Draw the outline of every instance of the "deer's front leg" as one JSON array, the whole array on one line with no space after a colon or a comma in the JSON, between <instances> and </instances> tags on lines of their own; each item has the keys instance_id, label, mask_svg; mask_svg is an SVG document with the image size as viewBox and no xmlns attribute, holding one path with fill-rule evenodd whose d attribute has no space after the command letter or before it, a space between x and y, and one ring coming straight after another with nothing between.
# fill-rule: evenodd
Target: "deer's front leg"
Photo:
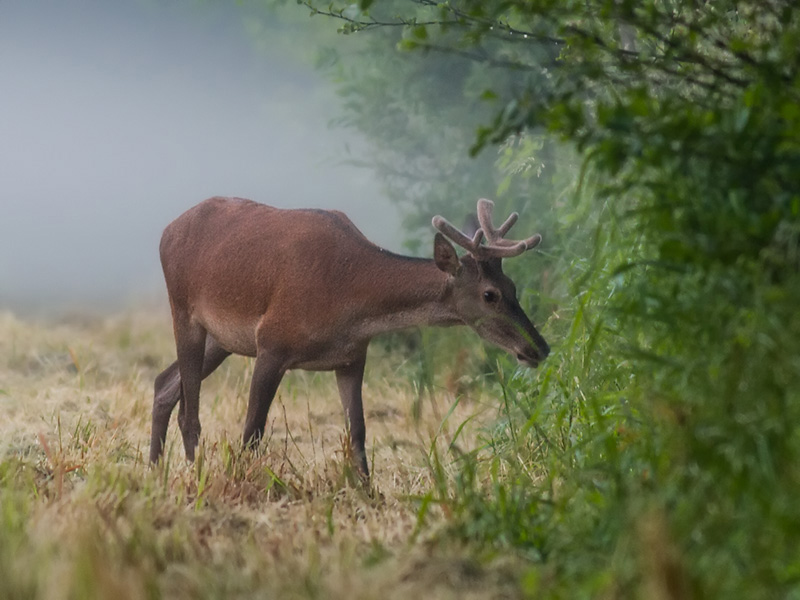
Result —
<instances>
[{"instance_id":1,"label":"deer's front leg","mask_svg":"<svg viewBox=\"0 0 800 600\"><path fill-rule=\"evenodd\" d=\"M365 444L365 424L362 399L362 388L366 354L366 347L362 354L354 361L348 365L336 370L337 383L342 403L348 423L351 450L354 463L363 481L369 483L369 472Z\"/></svg>"},{"instance_id":2,"label":"deer's front leg","mask_svg":"<svg viewBox=\"0 0 800 600\"><path fill-rule=\"evenodd\" d=\"M253 377L251 383L248 407L243 436L243 440L245 447L253 448L257 447L264 434L268 411L281 380L285 372L281 364L272 354L260 351L255 361Z\"/></svg>"}]
</instances>

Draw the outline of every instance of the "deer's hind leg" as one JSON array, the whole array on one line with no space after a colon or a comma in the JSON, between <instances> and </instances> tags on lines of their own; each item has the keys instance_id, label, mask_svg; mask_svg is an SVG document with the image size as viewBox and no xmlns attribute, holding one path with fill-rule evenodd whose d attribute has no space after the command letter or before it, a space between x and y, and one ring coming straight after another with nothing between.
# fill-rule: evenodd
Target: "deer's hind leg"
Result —
<instances>
[{"instance_id":1,"label":"deer's hind leg","mask_svg":"<svg viewBox=\"0 0 800 600\"><path fill-rule=\"evenodd\" d=\"M170 419L172 412L182 397L181 380L178 361L176 360L156 377L154 388L154 399L152 415L152 422L150 454L150 461L154 463L160 459L163 451ZM211 335L206 336L201 378L204 379L220 366L231 353L221 347Z\"/></svg>"},{"instance_id":2,"label":"deer's hind leg","mask_svg":"<svg viewBox=\"0 0 800 600\"><path fill-rule=\"evenodd\" d=\"M198 445L201 428L199 417L199 396L204 356L204 351L207 334L206 330L199 323L192 323L189 317L178 319L173 316L178 364L181 381L181 394L179 401L178 423L182 436L187 460L194 461L196 445Z\"/></svg>"}]
</instances>

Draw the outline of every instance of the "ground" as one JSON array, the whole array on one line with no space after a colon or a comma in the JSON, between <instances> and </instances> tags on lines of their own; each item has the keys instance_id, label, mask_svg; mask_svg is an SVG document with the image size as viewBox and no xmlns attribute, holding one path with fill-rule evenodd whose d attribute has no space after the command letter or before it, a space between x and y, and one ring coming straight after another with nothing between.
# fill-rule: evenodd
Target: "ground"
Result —
<instances>
[{"instance_id":1,"label":"ground","mask_svg":"<svg viewBox=\"0 0 800 600\"><path fill-rule=\"evenodd\" d=\"M240 437L253 361L234 356L203 384L201 395L202 444L195 464L186 463L173 415L165 464L155 469L147 465L153 380L175 357L168 314L161 309L107 317L71 317L55 321L29 320L0 312L0 597L7 598L310 598L514 598L520 595L515 559L481 556L446 541L439 533L447 526L447 507L435 502L434 469L455 467L430 460L451 444L470 450L480 449L482 427L497 416L496 408L479 386L452 387L469 374L442 373L430 394L415 380L408 356L379 344L371 349L364 391L372 483L368 490L356 481L346 455L344 420L332 373L292 373L284 380L269 415L268 436L258 453L241 452Z\"/></svg>"}]
</instances>

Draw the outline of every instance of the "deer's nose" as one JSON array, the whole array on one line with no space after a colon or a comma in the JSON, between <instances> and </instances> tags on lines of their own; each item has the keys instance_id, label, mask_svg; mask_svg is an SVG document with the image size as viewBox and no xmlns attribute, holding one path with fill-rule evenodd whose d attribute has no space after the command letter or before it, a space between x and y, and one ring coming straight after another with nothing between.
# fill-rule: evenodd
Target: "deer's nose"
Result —
<instances>
[{"instance_id":1,"label":"deer's nose","mask_svg":"<svg viewBox=\"0 0 800 600\"><path fill-rule=\"evenodd\" d=\"M546 358L550 353L550 348L548 344L542 339L539 344L539 348L538 348L540 356L542 360Z\"/></svg>"}]
</instances>

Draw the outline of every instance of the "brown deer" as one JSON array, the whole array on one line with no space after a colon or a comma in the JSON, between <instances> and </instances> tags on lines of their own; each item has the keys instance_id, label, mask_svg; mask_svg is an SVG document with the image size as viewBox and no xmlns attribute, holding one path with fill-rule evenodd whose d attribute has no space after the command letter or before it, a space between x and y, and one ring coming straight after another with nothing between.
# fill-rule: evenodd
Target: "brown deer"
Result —
<instances>
[{"instance_id":1,"label":"brown deer","mask_svg":"<svg viewBox=\"0 0 800 600\"><path fill-rule=\"evenodd\" d=\"M188 461L193 461L201 429L198 413L200 383L232 353L255 357L243 438L245 445L256 446L264 432L268 410L284 373L289 369L334 370L348 424L353 461L363 479L369 480L362 399L362 382L368 343L377 334L420 325L469 325L483 338L513 353L521 363L534 367L548 355L550 349L519 305L514 284L502 271L500 259L518 255L541 242L538 234L520 242L503 239L518 217L515 212L496 230L491 221L492 201L481 199L478 203L478 228L470 238L438 215L432 220L436 229L433 260L396 255L371 243L341 211L278 209L244 199L215 197L194 206L166 227L161 240L160 253L173 319L178 359L155 379L150 460L156 463L162 455L170 416L176 404L180 402L178 420ZM460 259L448 239L468 251Z\"/></svg>"}]
</instances>

